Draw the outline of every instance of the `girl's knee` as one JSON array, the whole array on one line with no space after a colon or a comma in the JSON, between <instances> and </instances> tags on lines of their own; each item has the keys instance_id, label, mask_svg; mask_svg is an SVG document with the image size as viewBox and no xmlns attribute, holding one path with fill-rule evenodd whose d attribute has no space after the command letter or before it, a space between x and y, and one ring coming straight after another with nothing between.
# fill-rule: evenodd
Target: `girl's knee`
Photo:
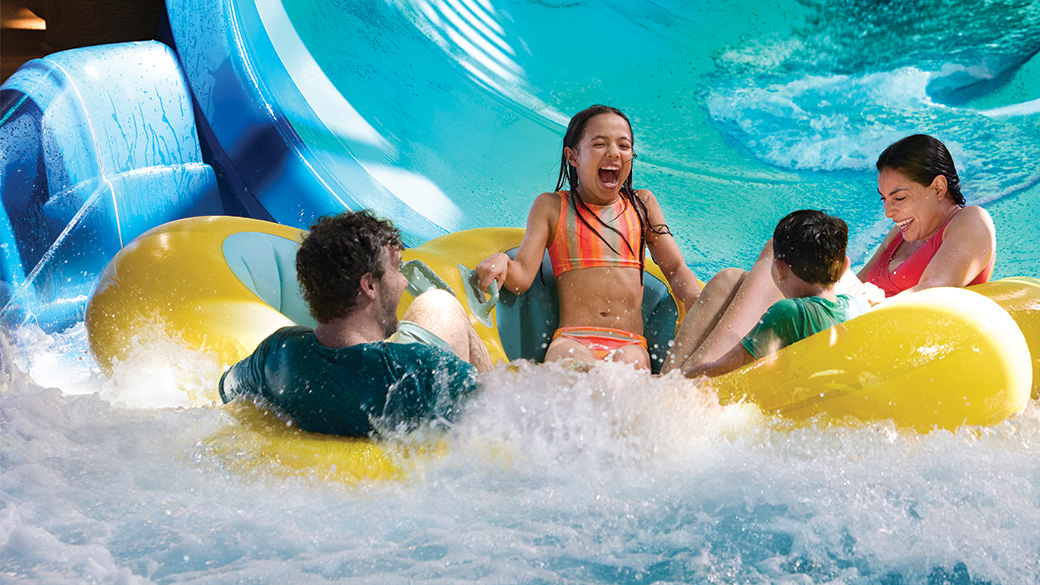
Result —
<instances>
[{"instance_id":1,"label":"girl's knee","mask_svg":"<svg viewBox=\"0 0 1040 585\"><path fill-rule=\"evenodd\" d=\"M596 358L589 349L580 343L570 339L562 338L557 338L551 342L547 349L544 361L549 362L564 360L573 360L585 362L594 362Z\"/></svg>"},{"instance_id":2,"label":"girl's knee","mask_svg":"<svg viewBox=\"0 0 1040 585\"><path fill-rule=\"evenodd\" d=\"M717 279L722 283L727 283L731 284L740 282L747 273L744 269L732 268L726 268L722 270L712 279L713 281Z\"/></svg>"},{"instance_id":3,"label":"girl's knee","mask_svg":"<svg viewBox=\"0 0 1040 585\"><path fill-rule=\"evenodd\" d=\"M638 369L650 370L650 360L648 352L639 345L630 345L611 352L610 357L612 361L630 364Z\"/></svg>"}]
</instances>

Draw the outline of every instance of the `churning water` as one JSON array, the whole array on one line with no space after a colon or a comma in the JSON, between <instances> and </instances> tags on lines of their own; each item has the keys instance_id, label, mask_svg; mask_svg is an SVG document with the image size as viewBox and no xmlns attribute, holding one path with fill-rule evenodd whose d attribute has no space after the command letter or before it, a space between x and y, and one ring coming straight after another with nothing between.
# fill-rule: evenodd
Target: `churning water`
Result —
<instances>
[{"instance_id":1,"label":"churning water","mask_svg":"<svg viewBox=\"0 0 1040 585\"><path fill-rule=\"evenodd\" d=\"M95 373L84 350L82 327L50 337L21 330L21 348L6 346L0 409L3 433L0 571L6 583L453 583L937 583L1034 583L1040 568L1040 415L1034 402L1024 414L993 427L916 435L887 425L794 427L743 405L720 407L711 393L676 377L651 378L620 365L602 364L586 375L553 366L500 367L491 373L463 419L449 433L447 455L422 461L406 480L352 486L264 471L237 473L207 449L206 439L231 420L203 391L192 402L161 390L192 371L205 378L214 366L202 356L180 355L129 363L109 380Z\"/></svg>"}]
</instances>

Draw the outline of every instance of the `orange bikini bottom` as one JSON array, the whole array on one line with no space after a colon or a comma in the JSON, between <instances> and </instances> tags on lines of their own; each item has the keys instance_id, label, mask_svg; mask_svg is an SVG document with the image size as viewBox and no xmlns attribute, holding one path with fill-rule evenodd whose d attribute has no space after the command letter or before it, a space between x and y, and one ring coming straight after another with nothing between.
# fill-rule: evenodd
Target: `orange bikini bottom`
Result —
<instances>
[{"instance_id":1,"label":"orange bikini bottom","mask_svg":"<svg viewBox=\"0 0 1040 585\"><path fill-rule=\"evenodd\" d=\"M576 341L590 349L597 359L603 359L611 352L630 345L640 345L644 350L648 349L646 339L642 336L629 332L617 329L598 327L563 327L556 330L552 339L564 338Z\"/></svg>"}]
</instances>

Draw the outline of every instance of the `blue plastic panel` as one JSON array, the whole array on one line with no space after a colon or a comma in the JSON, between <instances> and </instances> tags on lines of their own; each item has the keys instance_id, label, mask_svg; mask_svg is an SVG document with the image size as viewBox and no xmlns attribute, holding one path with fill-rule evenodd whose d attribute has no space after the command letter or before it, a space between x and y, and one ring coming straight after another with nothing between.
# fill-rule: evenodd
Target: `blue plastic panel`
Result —
<instances>
[{"instance_id":1,"label":"blue plastic panel","mask_svg":"<svg viewBox=\"0 0 1040 585\"><path fill-rule=\"evenodd\" d=\"M190 95L176 56L167 46L156 42L141 42L71 50L27 63L3 84L0 120L0 271L4 282L2 302L5 320L35 319L47 330L59 329L77 320L97 274L122 246L151 227L180 217L223 213L212 169L202 161Z\"/></svg>"}]
</instances>

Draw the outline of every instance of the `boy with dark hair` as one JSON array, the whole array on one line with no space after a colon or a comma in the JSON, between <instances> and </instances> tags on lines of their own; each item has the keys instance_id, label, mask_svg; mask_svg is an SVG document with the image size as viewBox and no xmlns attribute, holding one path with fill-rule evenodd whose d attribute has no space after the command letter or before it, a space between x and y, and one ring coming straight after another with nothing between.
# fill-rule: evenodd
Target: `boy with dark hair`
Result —
<instances>
[{"instance_id":1,"label":"boy with dark hair","mask_svg":"<svg viewBox=\"0 0 1040 585\"><path fill-rule=\"evenodd\" d=\"M755 328L738 344L717 360L684 370L685 377L716 376L729 372L779 350L784 347L866 312L869 308L862 299L835 292L835 286L850 264L846 251L848 229L845 221L816 210L800 210L789 214L778 223L773 236L774 260L771 277L786 298L772 305Z\"/></svg>"}]
</instances>

